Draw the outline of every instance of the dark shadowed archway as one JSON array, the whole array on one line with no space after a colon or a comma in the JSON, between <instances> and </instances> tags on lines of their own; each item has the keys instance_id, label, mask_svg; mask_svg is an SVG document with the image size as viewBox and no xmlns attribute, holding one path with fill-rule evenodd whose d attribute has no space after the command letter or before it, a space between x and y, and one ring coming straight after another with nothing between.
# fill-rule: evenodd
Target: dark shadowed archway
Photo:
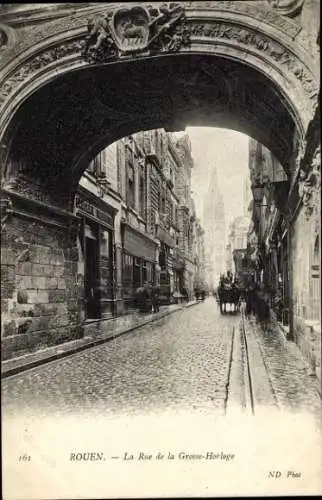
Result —
<instances>
[{"instance_id":1,"label":"dark shadowed archway","mask_svg":"<svg viewBox=\"0 0 322 500\"><path fill-rule=\"evenodd\" d=\"M6 273L5 324L10 352L20 349L23 342L18 330L27 326L15 304L23 304L24 296L18 287L37 273L57 273L62 289L53 291L49 286L42 293L47 316L46 322L36 321L38 330L46 323L44 334L50 345L82 335L78 313L77 260L76 238L78 221L72 211L75 191L82 174L95 154L114 141L137 131L163 127L167 130L182 130L187 124L231 128L247 134L266 146L282 164L292 187L299 172L298 154L303 155L306 134L313 117L318 97L317 53L300 23L288 16L297 14L301 1L292 14L283 12L267 1L219 2L183 2L167 4L82 4L80 8L62 7L50 15L0 16L1 51L0 74L0 124L4 237L3 265ZM57 301L66 324L63 330L57 323ZM37 314L43 314L42 305L36 302Z\"/></svg>"},{"instance_id":2,"label":"dark shadowed archway","mask_svg":"<svg viewBox=\"0 0 322 500\"><path fill-rule=\"evenodd\" d=\"M47 191L53 193L59 185L56 203L65 205L63 198L67 203L83 172L92 157L103 147L117 139L143 129L166 128L184 128L185 124L215 126L230 128L243 132L253 137L270 149L285 168L288 175L292 175L292 152L295 136L299 138L302 132L295 113L287 99L273 83L257 71L238 62L215 56L179 55L134 62L128 62L79 70L60 77L39 89L22 105L17 114L18 123L12 139L8 170L10 177L22 174L42 185Z\"/></svg>"}]
</instances>

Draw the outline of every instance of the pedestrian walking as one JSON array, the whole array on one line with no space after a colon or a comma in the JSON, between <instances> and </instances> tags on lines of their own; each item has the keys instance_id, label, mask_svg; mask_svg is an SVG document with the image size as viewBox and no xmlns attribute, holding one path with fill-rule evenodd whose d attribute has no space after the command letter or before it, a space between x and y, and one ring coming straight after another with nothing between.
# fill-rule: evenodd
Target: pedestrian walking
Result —
<instances>
[{"instance_id":1,"label":"pedestrian walking","mask_svg":"<svg viewBox=\"0 0 322 500\"><path fill-rule=\"evenodd\" d=\"M151 293L152 307L152 312L159 312L159 287L156 285L152 285Z\"/></svg>"},{"instance_id":2,"label":"pedestrian walking","mask_svg":"<svg viewBox=\"0 0 322 500\"><path fill-rule=\"evenodd\" d=\"M150 287L148 282L145 282L143 286L138 288L136 291L135 297L136 301L136 304L140 312L142 313L151 311L151 287Z\"/></svg>"},{"instance_id":3,"label":"pedestrian walking","mask_svg":"<svg viewBox=\"0 0 322 500\"><path fill-rule=\"evenodd\" d=\"M189 301L189 297L188 292L186 288L183 288L182 290L182 294L185 302L188 302Z\"/></svg>"},{"instance_id":4,"label":"pedestrian walking","mask_svg":"<svg viewBox=\"0 0 322 500\"><path fill-rule=\"evenodd\" d=\"M252 282L247 284L245 292L246 301L245 314L246 318L249 319L252 314L255 314L256 306L255 288L255 284L252 280Z\"/></svg>"},{"instance_id":5,"label":"pedestrian walking","mask_svg":"<svg viewBox=\"0 0 322 500\"><path fill-rule=\"evenodd\" d=\"M268 302L269 294L268 290L265 286L264 283L261 283L257 291L256 296L256 314L257 320L265 329L268 324L269 318L269 306Z\"/></svg>"}]
</instances>

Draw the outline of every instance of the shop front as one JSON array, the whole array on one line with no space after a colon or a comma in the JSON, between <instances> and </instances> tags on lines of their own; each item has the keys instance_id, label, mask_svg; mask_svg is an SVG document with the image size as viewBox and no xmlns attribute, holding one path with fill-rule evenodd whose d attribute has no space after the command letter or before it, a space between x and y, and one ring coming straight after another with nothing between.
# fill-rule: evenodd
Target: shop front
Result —
<instances>
[{"instance_id":1,"label":"shop front","mask_svg":"<svg viewBox=\"0 0 322 500\"><path fill-rule=\"evenodd\" d=\"M113 316L115 303L115 262L114 239L114 223L115 209L105 204L100 207L96 204L100 202L87 196L77 195L75 203L76 213L81 220L79 236L79 253L78 270L79 282L81 278L84 284L83 305L83 315L85 320L106 319Z\"/></svg>"},{"instance_id":2,"label":"shop front","mask_svg":"<svg viewBox=\"0 0 322 500\"><path fill-rule=\"evenodd\" d=\"M174 286L175 294L182 295L182 292L184 288L184 270L185 264L184 259L181 252L180 252L179 248L175 248L174 251L173 258L173 262L174 282Z\"/></svg>"},{"instance_id":3,"label":"shop front","mask_svg":"<svg viewBox=\"0 0 322 500\"><path fill-rule=\"evenodd\" d=\"M173 237L164 229L158 227L157 237L160 242L159 262L160 270L160 303L165 304L170 304L173 300L173 295L175 292L175 275L173 265L175 258L175 241Z\"/></svg>"},{"instance_id":4,"label":"shop front","mask_svg":"<svg viewBox=\"0 0 322 500\"><path fill-rule=\"evenodd\" d=\"M158 243L152 238L142 233L126 223L122 223L122 296L125 312L135 308L135 294L136 290L147 282L150 283L155 283L156 259L156 255Z\"/></svg>"}]
</instances>

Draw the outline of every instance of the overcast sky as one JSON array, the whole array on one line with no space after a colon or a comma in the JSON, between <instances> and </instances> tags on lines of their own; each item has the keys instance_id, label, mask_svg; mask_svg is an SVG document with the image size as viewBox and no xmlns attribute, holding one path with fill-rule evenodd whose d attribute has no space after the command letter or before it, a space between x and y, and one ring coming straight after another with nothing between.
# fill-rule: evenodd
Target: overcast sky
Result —
<instances>
[{"instance_id":1,"label":"overcast sky","mask_svg":"<svg viewBox=\"0 0 322 500\"><path fill-rule=\"evenodd\" d=\"M193 197L195 201L198 217L202 219L202 201L207 191L211 169L216 166L219 185L224 198L226 221L226 225L235 217L243 214L243 197L244 181L247 174L248 176L248 136L235 131L230 130L205 127L187 127L186 131L191 139L192 148L192 152L195 164L192 174L192 185Z\"/></svg>"}]
</instances>

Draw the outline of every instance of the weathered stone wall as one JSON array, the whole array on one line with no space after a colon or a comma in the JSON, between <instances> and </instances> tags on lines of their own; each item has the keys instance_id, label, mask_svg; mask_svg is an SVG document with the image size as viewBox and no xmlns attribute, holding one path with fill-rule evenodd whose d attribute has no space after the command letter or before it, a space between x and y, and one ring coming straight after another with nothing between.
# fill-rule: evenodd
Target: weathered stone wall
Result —
<instances>
[{"instance_id":1,"label":"weathered stone wall","mask_svg":"<svg viewBox=\"0 0 322 500\"><path fill-rule=\"evenodd\" d=\"M2 340L2 359L7 359L83 336L80 326L79 307L81 288L77 287L77 261L78 255L75 236L70 227L65 227L57 223L57 226L20 215L17 209L13 213L8 215L2 235L1 262L1 302L2 316L1 320Z\"/></svg>"},{"instance_id":2,"label":"weathered stone wall","mask_svg":"<svg viewBox=\"0 0 322 500\"><path fill-rule=\"evenodd\" d=\"M321 337L316 335L308 326L307 320L319 320L315 316L315 312L311 294L312 278L312 274L311 267L317 233L317 219L319 215L317 211L308 219L306 209L302 206L296 219L293 225L291 243L292 247L291 254L291 271L293 274L293 288L292 293L294 325L294 340L299 346L309 364L321 364L321 353L318 348L321 344Z\"/></svg>"},{"instance_id":3,"label":"weathered stone wall","mask_svg":"<svg viewBox=\"0 0 322 500\"><path fill-rule=\"evenodd\" d=\"M312 230L310 221L306 220L305 214L303 209L301 209L295 222L294 221L292 236L292 259L293 283L294 324L296 337L300 337L301 323L310 318L309 301L309 286L310 264L310 245L308 244ZM302 237L305 233L305 238Z\"/></svg>"}]
</instances>

